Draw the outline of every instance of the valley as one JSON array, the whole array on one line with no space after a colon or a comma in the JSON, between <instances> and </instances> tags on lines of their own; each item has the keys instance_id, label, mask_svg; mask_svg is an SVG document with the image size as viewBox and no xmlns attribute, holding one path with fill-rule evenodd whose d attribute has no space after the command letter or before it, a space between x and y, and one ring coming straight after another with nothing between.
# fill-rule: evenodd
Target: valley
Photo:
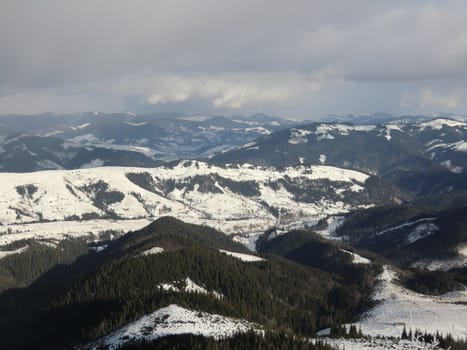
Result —
<instances>
[{"instance_id":1,"label":"valley","mask_svg":"<svg viewBox=\"0 0 467 350\"><path fill-rule=\"evenodd\" d=\"M62 334L67 343L85 349L130 349L136 344L209 344L222 347L227 342L274 342L296 346L366 349L373 347L430 349L431 343L414 339L399 339L404 331L436 333L444 345L461 350L467 334L464 324L467 257L465 172L463 143L466 128L464 120L428 119L383 125L330 123L314 123L297 126L261 117L260 121L241 119L243 123L276 126L257 139L247 137L202 157L192 152L186 160L162 161L153 148L138 148L130 141L111 142L103 136L96 138L79 134L96 123L97 115L82 117L80 127L62 125L63 145L74 142L64 159L73 159L83 146L88 152L83 161L57 166L0 173L0 331L10 334L7 345L12 349L34 342L49 349L67 345L53 336L52 327ZM7 152L15 165L30 161L20 156L43 149L43 136L34 128L39 144L26 143L24 137L2 139L7 148L22 142L21 153ZM30 328L40 320L48 320L51 326L40 326L23 339L14 329ZM133 116L123 116L122 123L134 129L148 125ZM108 163L95 154L96 149L111 151L115 157ZM213 123L212 118L181 118L182 123ZM148 157L151 163L134 163L141 156ZM22 305L23 314L17 314L16 305Z\"/></svg>"}]
</instances>

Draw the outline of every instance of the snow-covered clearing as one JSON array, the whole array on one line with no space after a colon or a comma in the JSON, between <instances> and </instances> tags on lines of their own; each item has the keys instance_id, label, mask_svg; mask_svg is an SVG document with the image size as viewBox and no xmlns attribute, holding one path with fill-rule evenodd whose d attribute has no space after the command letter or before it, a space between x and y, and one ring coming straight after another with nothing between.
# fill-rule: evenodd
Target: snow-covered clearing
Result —
<instances>
[{"instance_id":1,"label":"snow-covered clearing","mask_svg":"<svg viewBox=\"0 0 467 350\"><path fill-rule=\"evenodd\" d=\"M6 250L0 251L0 260L5 257L10 255L23 253L24 252L28 249L29 246L27 245L20 248L13 250Z\"/></svg>"},{"instance_id":2,"label":"snow-covered clearing","mask_svg":"<svg viewBox=\"0 0 467 350\"><path fill-rule=\"evenodd\" d=\"M437 219L435 218L424 218L411 222L407 222L397 226L391 227L387 229L383 230L372 235L370 238L388 233L389 232L416 225L423 223L428 223L433 221ZM432 225L435 227L437 226Z\"/></svg>"},{"instance_id":3,"label":"snow-covered clearing","mask_svg":"<svg viewBox=\"0 0 467 350\"><path fill-rule=\"evenodd\" d=\"M434 334L438 331L444 335L449 333L455 338L467 338L467 291L451 293L440 296L431 296L419 294L404 288L396 283L397 275L389 266L384 266L384 270L381 275L373 298L380 303L362 317L360 322L356 323L357 327L361 326L362 332L367 335L375 336L379 335L386 336L400 337L404 326L408 329L425 331Z\"/></svg>"},{"instance_id":4,"label":"snow-covered clearing","mask_svg":"<svg viewBox=\"0 0 467 350\"><path fill-rule=\"evenodd\" d=\"M160 247L153 247L151 248L146 250L141 253L141 255L151 255L158 254L164 251L164 248Z\"/></svg>"},{"instance_id":5,"label":"snow-covered clearing","mask_svg":"<svg viewBox=\"0 0 467 350\"><path fill-rule=\"evenodd\" d=\"M246 262L254 262L263 261L266 260L262 258L254 255L245 254L241 253L234 252L221 249L218 250L223 253L228 255Z\"/></svg>"},{"instance_id":6,"label":"snow-covered clearing","mask_svg":"<svg viewBox=\"0 0 467 350\"><path fill-rule=\"evenodd\" d=\"M180 281L175 281L163 283L157 286L158 287L165 291L174 292L196 293L199 294L208 294L206 295L212 294L215 298L220 299L224 297L221 293L214 291L209 291L205 288L197 284L188 277L184 280Z\"/></svg>"},{"instance_id":7,"label":"snow-covered clearing","mask_svg":"<svg viewBox=\"0 0 467 350\"><path fill-rule=\"evenodd\" d=\"M326 226L324 229L320 230L315 230L316 233L324 237L324 238L331 239L340 240L344 238L340 236L336 236L336 230L343 225L345 218L346 217L342 216L337 215L335 216L329 216L326 220Z\"/></svg>"},{"instance_id":8,"label":"snow-covered clearing","mask_svg":"<svg viewBox=\"0 0 467 350\"><path fill-rule=\"evenodd\" d=\"M351 261L355 264L371 264L371 261L368 259L350 251L344 250L345 249L340 249L341 251L346 253L352 256L353 260Z\"/></svg>"},{"instance_id":9,"label":"snow-covered clearing","mask_svg":"<svg viewBox=\"0 0 467 350\"><path fill-rule=\"evenodd\" d=\"M321 338L320 340L325 342L337 350L365 350L369 349L376 350L388 349L397 350L426 350L437 349L434 345L415 340L413 341L396 339L380 338L373 338L368 339L364 338L350 339L339 338L335 339L329 338Z\"/></svg>"},{"instance_id":10,"label":"snow-covered clearing","mask_svg":"<svg viewBox=\"0 0 467 350\"><path fill-rule=\"evenodd\" d=\"M440 270L447 271L454 268L462 268L467 267L467 246L459 246L458 249L458 257L454 258L444 259L423 259L416 262L411 266L427 269L432 271L436 270Z\"/></svg>"},{"instance_id":11,"label":"snow-covered clearing","mask_svg":"<svg viewBox=\"0 0 467 350\"><path fill-rule=\"evenodd\" d=\"M257 329L258 326L247 321L204 312L190 310L173 304L142 317L137 320L126 325L107 336L89 345L88 348L95 349L105 346L106 349L115 349L119 346L128 342L146 339L151 340L170 335L185 334L194 334L217 338L231 336L240 332L246 332L251 329Z\"/></svg>"}]
</instances>

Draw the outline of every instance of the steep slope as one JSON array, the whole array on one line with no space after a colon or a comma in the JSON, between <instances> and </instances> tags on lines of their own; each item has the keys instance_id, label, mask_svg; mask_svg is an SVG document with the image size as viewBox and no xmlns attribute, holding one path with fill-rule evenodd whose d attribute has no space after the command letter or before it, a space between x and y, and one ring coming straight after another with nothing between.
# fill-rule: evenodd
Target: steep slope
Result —
<instances>
[{"instance_id":1,"label":"steep slope","mask_svg":"<svg viewBox=\"0 0 467 350\"><path fill-rule=\"evenodd\" d=\"M428 211L411 207L387 207L385 208L374 208L350 214L336 231L338 235L347 237L352 243L358 247L376 252L397 263L408 265L413 264L417 266L438 269L448 269L454 267L467 267L467 257L465 251L467 244L467 233L466 208L458 208L441 211Z\"/></svg>"},{"instance_id":2,"label":"steep slope","mask_svg":"<svg viewBox=\"0 0 467 350\"><path fill-rule=\"evenodd\" d=\"M291 263L281 259L271 257L257 262L246 262L218 251L219 247L233 249L238 245L223 234L201 226L188 225L171 218L163 218L141 231L135 232L109 243L107 247L99 252L91 252L80 257L71 265L58 267L48 272L29 287L21 290L11 290L0 294L0 332L3 336L2 343L8 349L22 348L27 344L34 344L35 348L49 348L68 347L97 339L129 323L170 305L176 304L186 309L247 320L265 327L311 335L319 328L331 325L337 320L350 320L358 305L354 300L334 300L335 290L349 289L350 294L353 288L329 273ZM165 249L159 253L142 255L152 244ZM197 288L186 288L188 279ZM175 288L164 287L174 283Z\"/></svg>"},{"instance_id":3,"label":"steep slope","mask_svg":"<svg viewBox=\"0 0 467 350\"><path fill-rule=\"evenodd\" d=\"M465 339L467 332L465 324L467 293L465 286L467 276L461 272L430 272L413 269L401 269L386 265L382 266L383 260L375 254L365 253L369 259L348 250L339 241L328 241L311 232L292 231L277 236L272 232L267 233L257 241L257 248L259 252L279 255L296 262L331 272L340 276L347 286L355 284L358 294L348 294L343 291L335 292L335 300L358 300L365 311L354 324L366 335L399 337L404 327L407 331L426 330L433 335L439 332L445 336L451 334L456 338Z\"/></svg>"}]
</instances>

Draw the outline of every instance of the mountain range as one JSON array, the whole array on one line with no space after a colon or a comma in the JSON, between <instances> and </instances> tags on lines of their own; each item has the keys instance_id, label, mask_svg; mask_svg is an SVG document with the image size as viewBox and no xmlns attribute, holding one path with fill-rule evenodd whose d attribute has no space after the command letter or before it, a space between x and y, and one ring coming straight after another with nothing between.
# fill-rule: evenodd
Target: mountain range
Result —
<instances>
[{"instance_id":1,"label":"mountain range","mask_svg":"<svg viewBox=\"0 0 467 350\"><path fill-rule=\"evenodd\" d=\"M442 348L465 349L467 314L467 121L463 116L440 114L433 116L393 116L382 113L366 116L330 116L322 121L297 121L263 115L225 117L176 114L137 115L130 113L111 114L93 112L64 115L0 116L0 332L3 346L9 349L165 349L206 348L361 349L376 347L432 349L435 334Z\"/></svg>"}]
</instances>

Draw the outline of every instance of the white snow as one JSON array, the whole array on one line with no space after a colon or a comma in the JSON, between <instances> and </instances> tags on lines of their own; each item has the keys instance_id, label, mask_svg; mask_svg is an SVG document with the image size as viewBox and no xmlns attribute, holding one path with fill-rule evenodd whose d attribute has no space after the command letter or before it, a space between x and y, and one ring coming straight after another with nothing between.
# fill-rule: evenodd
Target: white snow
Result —
<instances>
[{"instance_id":1,"label":"white snow","mask_svg":"<svg viewBox=\"0 0 467 350\"><path fill-rule=\"evenodd\" d=\"M260 236L265 233L262 231L258 232L253 232L240 235L234 235L232 236L233 240L242 244L252 252L256 252L256 242Z\"/></svg>"},{"instance_id":2,"label":"white snow","mask_svg":"<svg viewBox=\"0 0 467 350\"><path fill-rule=\"evenodd\" d=\"M431 271L438 270L448 271L453 268L467 268L467 246L458 246L458 252L459 256L455 258L443 259L423 259L416 262L411 266L427 269Z\"/></svg>"},{"instance_id":3,"label":"white snow","mask_svg":"<svg viewBox=\"0 0 467 350\"><path fill-rule=\"evenodd\" d=\"M467 257L467 244L466 246L460 247L459 246L458 251L459 255L461 255L465 257Z\"/></svg>"},{"instance_id":4,"label":"white snow","mask_svg":"<svg viewBox=\"0 0 467 350\"><path fill-rule=\"evenodd\" d=\"M351 261L355 264L371 264L371 262L369 259L365 258L360 255L347 250L341 249L340 249L341 251L346 253L352 256L353 260Z\"/></svg>"},{"instance_id":5,"label":"white snow","mask_svg":"<svg viewBox=\"0 0 467 350\"><path fill-rule=\"evenodd\" d=\"M453 127L464 127L467 125L463 122L462 122L450 119L445 119L440 118L425 122L424 122L420 124L420 130L422 131L426 129L426 128L430 128L434 130L441 130L444 126Z\"/></svg>"},{"instance_id":6,"label":"white snow","mask_svg":"<svg viewBox=\"0 0 467 350\"><path fill-rule=\"evenodd\" d=\"M105 162L103 160L99 159L95 159L91 161L80 166L82 167L79 168L83 169L92 168L101 167L103 166Z\"/></svg>"},{"instance_id":7,"label":"white snow","mask_svg":"<svg viewBox=\"0 0 467 350\"><path fill-rule=\"evenodd\" d=\"M24 246L15 250L0 250L0 260L5 257L11 255L16 254L20 254L26 251L29 247L27 244L26 246Z\"/></svg>"},{"instance_id":8,"label":"white snow","mask_svg":"<svg viewBox=\"0 0 467 350\"><path fill-rule=\"evenodd\" d=\"M451 160L446 160L442 162L441 161L440 165L454 173L460 174L463 171L463 167L457 166L453 166Z\"/></svg>"},{"instance_id":9,"label":"white snow","mask_svg":"<svg viewBox=\"0 0 467 350\"><path fill-rule=\"evenodd\" d=\"M78 130L83 129L91 125L91 123L87 122L89 123L85 123L74 127L69 127L73 130Z\"/></svg>"},{"instance_id":10,"label":"white snow","mask_svg":"<svg viewBox=\"0 0 467 350\"><path fill-rule=\"evenodd\" d=\"M349 339L341 338L321 338L320 340L325 342L336 350L376 350L388 349L397 350L430 350L439 349L439 348L429 343L425 343L419 340L408 340L392 339L384 337L382 338L376 337L372 337L368 339L364 338Z\"/></svg>"},{"instance_id":11,"label":"white snow","mask_svg":"<svg viewBox=\"0 0 467 350\"><path fill-rule=\"evenodd\" d=\"M207 120L212 119L212 117L208 116L199 115L195 115L193 116L189 116L179 117L176 119L183 120L199 122L203 122Z\"/></svg>"},{"instance_id":12,"label":"white snow","mask_svg":"<svg viewBox=\"0 0 467 350\"><path fill-rule=\"evenodd\" d=\"M125 121L125 124L132 126L138 127L148 125L148 122L137 122Z\"/></svg>"},{"instance_id":13,"label":"white snow","mask_svg":"<svg viewBox=\"0 0 467 350\"><path fill-rule=\"evenodd\" d=\"M96 349L103 345L108 349L117 349L119 346L132 341L143 340L152 340L169 335L186 334L194 334L217 338L232 336L237 333L242 332L246 332L252 329L257 329L258 326L247 321L209 313L191 310L173 304L144 316L135 321L128 324L95 342L90 344L90 348Z\"/></svg>"},{"instance_id":14,"label":"white snow","mask_svg":"<svg viewBox=\"0 0 467 350\"><path fill-rule=\"evenodd\" d=\"M317 140L320 141L324 139L333 139L335 138L331 133L337 134L342 136L346 136L355 131L366 132L371 131L375 129L375 125L361 125L339 124L321 124L316 127L315 133L317 136Z\"/></svg>"},{"instance_id":15,"label":"white snow","mask_svg":"<svg viewBox=\"0 0 467 350\"><path fill-rule=\"evenodd\" d=\"M289 144L304 144L308 142L307 137L306 139L307 135L313 134L312 133L312 132L308 130L292 128L291 130L290 128L290 137L288 141Z\"/></svg>"},{"instance_id":16,"label":"white snow","mask_svg":"<svg viewBox=\"0 0 467 350\"><path fill-rule=\"evenodd\" d=\"M259 134L263 135L267 135L271 134L271 131L263 127L259 126L257 127L245 128L244 131L247 132L252 132L250 131L257 132Z\"/></svg>"},{"instance_id":17,"label":"white snow","mask_svg":"<svg viewBox=\"0 0 467 350\"><path fill-rule=\"evenodd\" d=\"M431 223L423 223L421 224L416 226L409 234L407 238L407 244L411 244L432 234L438 231L438 227L435 225Z\"/></svg>"},{"instance_id":18,"label":"white snow","mask_svg":"<svg viewBox=\"0 0 467 350\"><path fill-rule=\"evenodd\" d=\"M246 262L254 262L263 261L266 260L262 258L254 255L240 253L228 251L228 250L219 249L219 251L228 255Z\"/></svg>"},{"instance_id":19,"label":"white snow","mask_svg":"<svg viewBox=\"0 0 467 350\"><path fill-rule=\"evenodd\" d=\"M214 291L210 292L203 287L197 284L188 277L182 281L175 281L163 283L157 286L158 287L165 291L180 292L190 293L205 294L213 294L217 298L221 298L222 294ZM183 289L176 286L181 284L183 284Z\"/></svg>"},{"instance_id":20,"label":"white snow","mask_svg":"<svg viewBox=\"0 0 467 350\"><path fill-rule=\"evenodd\" d=\"M147 255L158 254L164 251L164 248L160 247L153 247L151 248L146 250L141 253L141 255Z\"/></svg>"},{"instance_id":21,"label":"white snow","mask_svg":"<svg viewBox=\"0 0 467 350\"><path fill-rule=\"evenodd\" d=\"M98 236L105 231L112 230L119 232L122 234L129 231L140 229L148 225L151 221L147 219L137 219L135 220L94 220L72 221L61 221L37 223L13 224L6 226L0 226L0 246L9 244L16 241L29 239L44 240L62 240L68 237L76 238L86 236Z\"/></svg>"},{"instance_id":22,"label":"white snow","mask_svg":"<svg viewBox=\"0 0 467 350\"><path fill-rule=\"evenodd\" d=\"M343 237L335 236L335 233L338 228L343 225L345 218L346 217L342 216L336 215L338 216L330 216L326 219L326 223L327 227L322 230L315 230L316 233L328 239L334 239L339 240L343 239Z\"/></svg>"},{"instance_id":23,"label":"white snow","mask_svg":"<svg viewBox=\"0 0 467 350\"><path fill-rule=\"evenodd\" d=\"M453 147L454 150L463 152L467 152L467 142L461 141L459 142L454 144Z\"/></svg>"},{"instance_id":24,"label":"white snow","mask_svg":"<svg viewBox=\"0 0 467 350\"><path fill-rule=\"evenodd\" d=\"M229 234L243 234L264 231L277 224L282 226L299 225L331 215L369 206L371 203L358 206L328 199L324 197L313 202L300 202L282 185L273 188L270 183L277 183L286 177L298 183L311 182L320 179L327 179L337 183L332 189L338 194L344 187L353 191L362 191L368 175L355 171L328 166L296 166L280 170L270 167L259 167L248 164L219 167L200 162L182 162L173 167L143 168L108 167L73 170L42 171L30 173L0 173L0 238L0 243L35 237L56 239L67 236L83 236L109 229L131 230L140 228L161 216L170 215L191 223L211 226ZM258 185L259 192L257 196L246 196L232 191L226 186L216 183L220 193L207 193L185 186L195 176L218 176L233 181L251 181ZM116 221L110 220L69 220L73 216L81 217L87 215L101 216L105 212L94 203L94 194L84 188L102 181L108 185L107 191L117 191L123 194L123 200L107 206L106 210L112 210L120 218ZM156 185L155 192L148 191L130 181L127 177L127 173L148 173ZM15 187L33 184L38 189L31 197L19 195ZM167 181L175 181L180 187L165 193L161 185ZM274 208L281 212L281 219L277 219L268 208Z\"/></svg>"},{"instance_id":25,"label":"white snow","mask_svg":"<svg viewBox=\"0 0 467 350\"><path fill-rule=\"evenodd\" d=\"M319 160L321 164L325 164L327 159L327 156L323 154L320 154L319 159Z\"/></svg>"},{"instance_id":26,"label":"white snow","mask_svg":"<svg viewBox=\"0 0 467 350\"><path fill-rule=\"evenodd\" d=\"M403 228L420 224L421 223L428 223L432 221L436 220L436 218L421 218L421 219L411 222L407 222L403 224L386 229L382 231L376 233L371 236L370 238L372 238L376 236L382 235L387 233L393 231Z\"/></svg>"},{"instance_id":27,"label":"white snow","mask_svg":"<svg viewBox=\"0 0 467 350\"><path fill-rule=\"evenodd\" d=\"M366 313L356 325L361 327L363 333L372 336L378 335L400 337L404 324L407 329L426 331L433 334L438 331L444 335L449 333L455 338L467 338L467 291L452 293L440 296L430 296L417 293L404 288L396 283L397 275L389 266L384 266L384 270L379 277L379 281L372 299L379 302L377 306Z\"/></svg>"}]
</instances>

